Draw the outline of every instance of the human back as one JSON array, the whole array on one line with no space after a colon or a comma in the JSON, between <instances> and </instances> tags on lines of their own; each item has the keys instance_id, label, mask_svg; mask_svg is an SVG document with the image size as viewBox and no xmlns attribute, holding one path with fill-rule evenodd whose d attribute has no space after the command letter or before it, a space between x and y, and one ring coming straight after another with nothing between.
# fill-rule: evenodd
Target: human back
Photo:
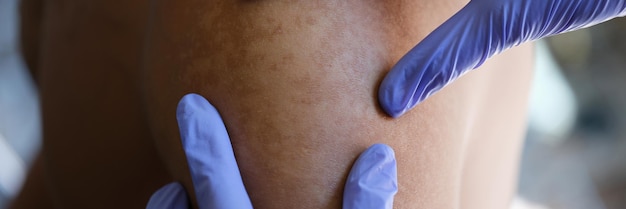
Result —
<instances>
[{"instance_id":1,"label":"human back","mask_svg":"<svg viewBox=\"0 0 626 209\"><path fill-rule=\"evenodd\" d=\"M256 208L340 208L343 184L351 163L361 151L373 143L387 143L395 149L398 162L399 191L395 203L396 208L498 208L505 205L513 191L519 145L523 131L525 103L530 75L530 47L515 49L493 59L479 70L461 79L401 118L393 121L380 111L375 97L378 85L387 70L407 51L466 2L462 1L210 1L159 1L150 16L147 1L128 1L125 6L106 1L70 1L50 3L43 38L41 81L44 116L44 148L49 176L57 203L65 208L96 202L118 206L119 200L139 205L146 202L151 190L174 178L190 186L180 148L174 111L178 100L186 93L197 92L213 103L222 115L229 131L245 185ZM98 179L104 173L110 174L96 186L103 189L87 188L88 180ZM489 198L475 191L486 191L501 198ZM116 201L103 201L114 193L120 196ZM130 185L137 189L115 191ZM71 203L76 196L86 200Z\"/></svg>"}]
</instances>

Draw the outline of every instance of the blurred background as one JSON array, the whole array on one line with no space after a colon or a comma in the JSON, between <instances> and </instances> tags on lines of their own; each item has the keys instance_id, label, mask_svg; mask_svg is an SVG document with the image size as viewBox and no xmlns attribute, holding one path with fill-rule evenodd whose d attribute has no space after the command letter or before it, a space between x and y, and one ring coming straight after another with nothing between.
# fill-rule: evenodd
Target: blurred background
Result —
<instances>
[{"instance_id":1,"label":"blurred background","mask_svg":"<svg viewBox=\"0 0 626 209\"><path fill-rule=\"evenodd\" d=\"M538 41L536 45L536 70L529 111L529 126L523 154L517 196L512 204L511 209L626 209L626 91L626 44L623 40L626 35L626 19L618 19L594 27ZM41 126L37 92L19 53L18 38L18 0L0 0L0 209L4 208L11 197L17 194L35 154L39 149L41 141Z\"/></svg>"},{"instance_id":2,"label":"blurred background","mask_svg":"<svg viewBox=\"0 0 626 209\"><path fill-rule=\"evenodd\" d=\"M11 197L17 194L24 179L28 168L40 146L41 140L41 128L38 96L33 81L30 76L19 53L18 38L18 13L17 8L18 0L0 0L0 209L3 209Z\"/></svg>"},{"instance_id":3,"label":"blurred background","mask_svg":"<svg viewBox=\"0 0 626 209\"><path fill-rule=\"evenodd\" d=\"M529 208L602 209L626 209L626 91L626 42L622 41L626 34L626 18L619 18L594 27L545 39L537 43L536 52L536 70L529 112L529 127L522 159L522 164L518 188L519 196L518 203L536 203Z\"/></svg>"}]
</instances>

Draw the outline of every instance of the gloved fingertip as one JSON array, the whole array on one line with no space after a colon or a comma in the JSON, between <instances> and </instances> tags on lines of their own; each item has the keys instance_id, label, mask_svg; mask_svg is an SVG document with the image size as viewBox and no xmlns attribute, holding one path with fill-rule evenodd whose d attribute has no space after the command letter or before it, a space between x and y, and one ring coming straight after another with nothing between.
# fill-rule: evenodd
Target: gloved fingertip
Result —
<instances>
[{"instance_id":1,"label":"gloved fingertip","mask_svg":"<svg viewBox=\"0 0 626 209\"><path fill-rule=\"evenodd\" d=\"M177 111L177 117L183 150L186 157L198 205L201 208L212 208L216 209L235 208L253 208L242 181L229 136L223 121L217 109L213 106L203 97L197 94L188 94L183 97L179 103Z\"/></svg>"},{"instance_id":2,"label":"gloved fingertip","mask_svg":"<svg viewBox=\"0 0 626 209\"><path fill-rule=\"evenodd\" d=\"M393 118L397 118L401 116L409 110L407 102L405 102L409 100L402 98L408 95L400 86L405 84L399 83L392 78L386 78L381 84L378 94L379 103L384 112Z\"/></svg>"},{"instance_id":3,"label":"gloved fingertip","mask_svg":"<svg viewBox=\"0 0 626 209\"><path fill-rule=\"evenodd\" d=\"M391 147L385 144L379 143L377 143L367 148L362 155L375 155L376 157L380 157L386 160L385 161L385 162L390 161L388 162L395 161L395 153Z\"/></svg>"},{"instance_id":4,"label":"gloved fingertip","mask_svg":"<svg viewBox=\"0 0 626 209\"><path fill-rule=\"evenodd\" d=\"M178 117L185 116L194 115L190 113L192 113L200 109L204 108L208 105L210 105L208 101L203 97L199 95L194 93L190 93L182 97L178 104L176 113Z\"/></svg>"},{"instance_id":5,"label":"gloved fingertip","mask_svg":"<svg viewBox=\"0 0 626 209\"><path fill-rule=\"evenodd\" d=\"M207 130L206 128L199 129L198 124L209 121L218 120L221 125L221 118L213 106L202 96L194 93L190 93L182 97L178 104L176 114L181 136L181 140L183 147L187 147L187 145L197 143L193 140L197 140L199 135Z\"/></svg>"},{"instance_id":6,"label":"gloved fingertip","mask_svg":"<svg viewBox=\"0 0 626 209\"><path fill-rule=\"evenodd\" d=\"M189 208L188 198L184 189L182 185L178 183L174 182L162 187L156 192L151 196L146 207L148 209L185 209Z\"/></svg>"},{"instance_id":7,"label":"gloved fingertip","mask_svg":"<svg viewBox=\"0 0 626 209\"><path fill-rule=\"evenodd\" d=\"M395 154L392 148L385 144L374 144L364 151L359 158L355 164L357 166L363 166L366 168L361 171L359 175L378 175L382 178L388 178L389 182L386 183L391 183L389 188L397 190L397 167L396 163ZM370 182L373 183L384 183L382 182ZM365 179L368 180L375 180L373 179ZM383 186L388 186L386 185L380 185Z\"/></svg>"},{"instance_id":8,"label":"gloved fingertip","mask_svg":"<svg viewBox=\"0 0 626 209\"><path fill-rule=\"evenodd\" d=\"M347 181L344 192L344 209L371 208L382 208L391 209L393 206L393 199L398 190L397 181L397 169L395 155L392 148L383 144L375 144L363 152L354 164Z\"/></svg>"}]
</instances>

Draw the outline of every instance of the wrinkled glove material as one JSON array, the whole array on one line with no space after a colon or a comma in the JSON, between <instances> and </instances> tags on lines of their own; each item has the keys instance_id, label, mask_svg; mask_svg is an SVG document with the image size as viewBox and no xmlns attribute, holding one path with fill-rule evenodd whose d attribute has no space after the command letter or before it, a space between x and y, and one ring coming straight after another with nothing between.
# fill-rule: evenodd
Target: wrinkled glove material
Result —
<instances>
[{"instance_id":1,"label":"wrinkled glove material","mask_svg":"<svg viewBox=\"0 0 626 209\"><path fill-rule=\"evenodd\" d=\"M381 107L392 117L399 117L430 96L465 73L480 66L489 58L505 50L526 42L591 26L607 21L613 18L626 15L626 0L472 0L469 4L440 26L406 54L388 73L381 84L378 96Z\"/></svg>"}]
</instances>

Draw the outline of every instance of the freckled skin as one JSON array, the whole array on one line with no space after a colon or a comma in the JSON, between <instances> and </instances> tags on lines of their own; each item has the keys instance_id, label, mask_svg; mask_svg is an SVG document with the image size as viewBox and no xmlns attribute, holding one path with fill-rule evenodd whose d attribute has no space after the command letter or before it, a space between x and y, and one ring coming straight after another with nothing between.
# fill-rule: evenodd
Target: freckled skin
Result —
<instances>
[{"instance_id":1,"label":"freckled skin","mask_svg":"<svg viewBox=\"0 0 626 209\"><path fill-rule=\"evenodd\" d=\"M431 1L395 0L391 1L333 0L309 1L244 1L158 0L150 7L150 1L127 1L125 6L107 1L51 1L45 11L49 17L44 25L40 59L44 118L44 153L52 200L61 208L93 208L93 202L102 203L95 207L118 208L121 201L129 208L140 208L155 189L172 180L182 181L188 189L191 185L181 147L174 113L178 100L186 93L194 92L205 96L220 112L228 129L245 184L255 208L341 208L343 185L350 167L360 152L373 143L387 143L395 149L398 162L399 191L394 202L395 208L505 208L514 190L520 142L523 134L531 55L529 46L523 46L496 57L480 69L465 76L401 118L393 120L381 112L376 99L377 88L385 73L403 54L467 2L459 0ZM92 179L99 179L95 187L86 186ZM106 201L113 195L116 201Z\"/></svg>"},{"instance_id":2,"label":"freckled skin","mask_svg":"<svg viewBox=\"0 0 626 209\"><path fill-rule=\"evenodd\" d=\"M231 136L244 181L256 208L340 208L343 183L352 162L363 149L375 142L387 143L396 149L398 158L400 190L395 202L396 208L452 208L462 204L464 208L506 208L513 189L516 158L522 133L527 83L529 76L528 47L512 52L487 64L484 70L462 79L400 119L392 120L384 115L378 107L375 95L380 80L395 61L446 17L427 12L425 8L433 7L450 15L464 3L448 5L422 2L396 1L392 3L353 1L329 1L293 2L267 1L239 4L206 5L199 1L161 1L156 13L162 15L156 18L150 47L146 89L153 89L150 102L153 114L174 108L175 100L187 92L197 92L205 96L220 110ZM497 193L492 200L473 201L465 197L490 184ZM171 119L152 120L159 136L176 136ZM512 72L496 72L504 63L521 57L520 69L514 72L520 81L512 82ZM487 158L499 155L507 161L501 167L474 171L472 166L491 163ZM480 157L472 157L481 147L469 146L487 141L501 149ZM518 93L504 96L506 101L496 104L489 102L501 97L492 86L510 87ZM496 131L487 128L494 123L501 123L506 119L509 124ZM185 57L170 57L171 51L189 51ZM502 180L488 183L489 175L502 175ZM194 34L205 38L195 39L181 34ZM492 111L505 105L511 110ZM162 92L174 92L172 97L164 97ZM481 175L465 177L463 172ZM465 189L464 183L470 181L471 188ZM168 140L156 138L165 145ZM179 179L187 179L182 173ZM470 159L473 164L465 165Z\"/></svg>"}]
</instances>

